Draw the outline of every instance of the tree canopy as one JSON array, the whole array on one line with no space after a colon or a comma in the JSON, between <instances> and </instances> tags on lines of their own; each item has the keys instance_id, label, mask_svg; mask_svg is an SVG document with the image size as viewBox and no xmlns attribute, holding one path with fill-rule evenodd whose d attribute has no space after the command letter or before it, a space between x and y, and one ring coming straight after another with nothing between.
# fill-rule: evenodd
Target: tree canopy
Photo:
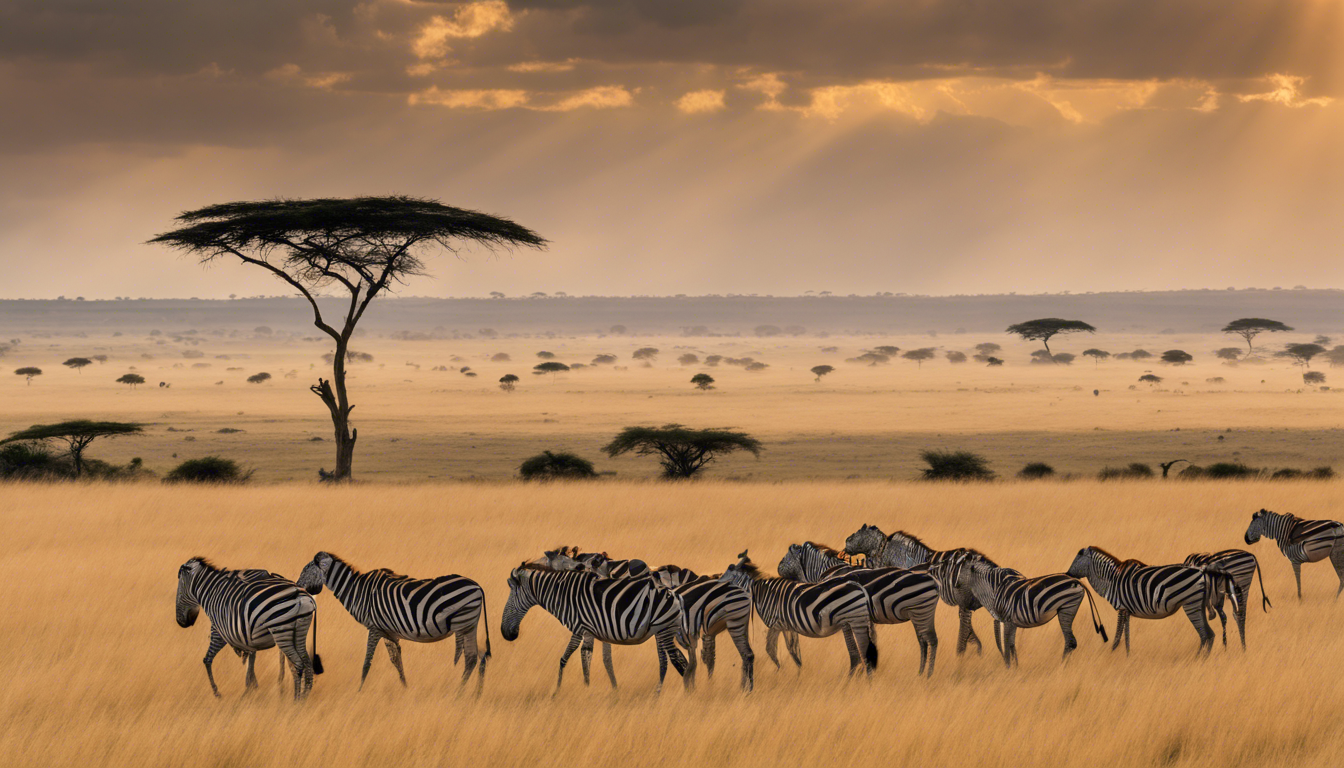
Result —
<instances>
[{"instance_id":1,"label":"tree canopy","mask_svg":"<svg viewBox=\"0 0 1344 768\"><path fill-rule=\"evenodd\" d=\"M144 425L139 423L84 420L72 420L53 424L37 425L11 433L2 443L56 440L67 442L75 476L79 476L83 470L83 451L96 439L103 437L114 437L142 433Z\"/></svg>"},{"instance_id":2,"label":"tree canopy","mask_svg":"<svg viewBox=\"0 0 1344 768\"><path fill-rule=\"evenodd\" d=\"M1293 328L1279 321L1262 318L1240 318L1229 323L1220 331L1229 334L1238 335L1244 338L1248 346L1248 356L1254 354L1252 342L1255 337L1264 332L1285 332L1294 330Z\"/></svg>"},{"instance_id":3,"label":"tree canopy","mask_svg":"<svg viewBox=\"0 0 1344 768\"><path fill-rule=\"evenodd\" d=\"M1095 365L1099 365L1100 360L1108 358L1112 355L1107 351L1095 348L1090 348L1081 352L1082 356L1093 357Z\"/></svg>"},{"instance_id":4,"label":"tree canopy","mask_svg":"<svg viewBox=\"0 0 1344 768\"><path fill-rule=\"evenodd\" d=\"M659 353L658 348L647 347L636 350L632 355L632 359L650 361L656 358Z\"/></svg>"},{"instance_id":5,"label":"tree canopy","mask_svg":"<svg viewBox=\"0 0 1344 768\"><path fill-rule=\"evenodd\" d=\"M519 467L519 474L522 479L544 481L562 479L579 479L596 477L596 472L592 463L573 453L545 451L526 460Z\"/></svg>"},{"instance_id":6,"label":"tree canopy","mask_svg":"<svg viewBox=\"0 0 1344 768\"><path fill-rule=\"evenodd\" d=\"M138 374L131 373L127 373L118 378L115 382L128 385L132 389L137 385L145 383L144 377Z\"/></svg>"},{"instance_id":7,"label":"tree canopy","mask_svg":"<svg viewBox=\"0 0 1344 768\"><path fill-rule=\"evenodd\" d=\"M920 349L908 350L901 355L904 359L916 361L918 366L922 368L922 361L933 359L936 355L936 348L918 348Z\"/></svg>"},{"instance_id":8,"label":"tree canopy","mask_svg":"<svg viewBox=\"0 0 1344 768\"><path fill-rule=\"evenodd\" d=\"M670 479L691 478L720 455L741 451L748 452L758 457L762 447L759 441L744 433L726 429L694 430L679 424L668 424L661 427L627 427L602 450L612 458L630 452L641 455L658 455L664 477Z\"/></svg>"},{"instance_id":9,"label":"tree canopy","mask_svg":"<svg viewBox=\"0 0 1344 768\"><path fill-rule=\"evenodd\" d=\"M1241 356L1241 349L1234 347L1224 347L1215 351L1215 355L1218 359L1230 361L1237 361Z\"/></svg>"},{"instance_id":10,"label":"tree canopy","mask_svg":"<svg viewBox=\"0 0 1344 768\"><path fill-rule=\"evenodd\" d=\"M554 361L550 361L535 365L534 370L540 373L546 373L553 374L559 372L569 371L570 367L563 363Z\"/></svg>"},{"instance_id":11,"label":"tree canopy","mask_svg":"<svg viewBox=\"0 0 1344 768\"><path fill-rule=\"evenodd\" d=\"M13 372L17 375L26 377L26 382L30 385L31 381L34 377L42 375L42 371L40 368L28 366L19 368Z\"/></svg>"},{"instance_id":12,"label":"tree canopy","mask_svg":"<svg viewBox=\"0 0 1344 768\"><path fill-rule=\"evenodd\" d=\"M712 389L715 382L714 378L708 374L704 373L697 373L691 378L690 382L696 385L699 389L704 390Z\"/></svg>"},{"instance_id":13,"label":"tree canopy","mask_svg":"<svg viewBox=\"0 0 1344 768\"><path fill-rule=\"evenodd\" d=\"M296 290L312 306L314 325L334 340L332 380L320 379L310 388L330 411L336 438L336 468L323 476L338 480L350 479L357 431L350 426L351 405L346 390L345 360L355 328L374 298L414 277L427 274L422 255L435 248L455 253L461 243L473 243L487 248L544 247L547 242L536 233L508 219L444 205L435 200L401 196L348 198L284 199L222 203L182 213L176 219L182 226L149 240L196 257L203 266L228 257L264 269ZM317 300L318 293L331 287L346 292L342 320L329 322Z\"/></svg>"},{"instance_id":14,"label":"tree canopy","mask_svg":"<svg viewBox=\"0 0 1344 768\"><path fill-rule=\"evenodd\" d=\"M814 375L817 382L821 381L822 377L834 371L834 367L830 365L819 365L811 368L810 371Z\"/></svg>"},{"instance_id":15,"label":"tree canopy","mask_svg":"<svg viewBox=\"0 0 1344 768\"><path fill-rule=\"evenodd\" d=\"M1162 352L1161 359L1165 363L1176 365L1181 365L1193 361L1193 356L1183 350L1173 349Z\"/></svg>"},{"instance_id":16,"label":"tree canopy","mask_svg":"<svg viewBox=\"0 0 1344 768\"><path fill-rule=\"evenodd\" d=\"M1081 332L1094 333L1096 329L1091 325L1082 321L1057 318L1043 318L1010 325L1005 332L1017 335L1026 341L1041 341L1047 352L1053 355L1049 348L1049 340L1057 335Z\"/></svg>"},{"instance_id":17,"label":"tree canopy","mask_svg":"<svg viewBox=\"0 0 1344 768\"><path fill-rule=\"evenodd\" d=\"M1295 364L1310 368L1311 359L1319 355L1327 353L1326 347L1314 343L1290 344L1283 350L1282 355L1291 359Z\"/></svg>"},{"instance_id":18,"label":"tree canopy","mask_svg":"<svg viewBox=\"0 0 1344 768\"><path fill-rule=\"evenodd\" d=\"M64 366L74 369L82 373L82 368L92 364L92 359L81 357L72 357L63 362Z\"/></svg>"},{"instance_id":19,"label":"tree canopy","mask_svg":"<svg viewBox=\"0 0 1344 768\"><path fill-rule=\"evenodd\" d=\"M519 379L519 377L513 374L506 374L499 379L500 388L504 391L509 392L513 392Z\"/></svg>"}]
</instances>

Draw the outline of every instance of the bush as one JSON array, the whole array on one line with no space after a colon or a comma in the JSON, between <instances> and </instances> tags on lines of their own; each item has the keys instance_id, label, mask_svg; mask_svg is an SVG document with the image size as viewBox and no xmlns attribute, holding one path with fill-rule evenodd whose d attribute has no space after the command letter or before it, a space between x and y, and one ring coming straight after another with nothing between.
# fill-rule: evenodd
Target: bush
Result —
<instances>
[{"instance_id":1,"label":"bush","mask_svg":"<svg viewBox=\"0 0 1344 768\"><path fill-rule=\"evenodd\" d=\"M1318 371L1308 371L1303 373L1302 377L1305 384L1312 385L1317 385L1325 383L1326 379L1326 375L1322 372Z\"/></svg>"},{"instance_id":2,"label":"bush","mask_svg":"<svg viewBox=\"0 0 1344 768\"><path fill-rule=\"evenodd\" d=\"M579 479L596 477L596 472L592 463L572 453L545 451L526 460L519 467L519 475L524 480L533 480L546 481L560 479Z\"/></svg>"},{"instance_id":3,"label":"bush","mask_svg":"<svg viewBox=\"0 0 1344 768\"><path fill-rule=\"evenodd\" d=\"M1313 469L1309 471L1305 471L1293 468L1286 468L1275 471L1271 476L1271 479L1279 480L1290 479L1328 480L1334 478L1335 474L1331 466L1321 466Z\"/></svg>"},{"instance_id":4,"label":"bush","mask_svg":"<svg viewBox=\"0 0 1344 768\"><path fill-rule=\"evenodd\" d=\"M61 479L73 476L73 469L69 462L55 455L41 443L31 442L16 442L0 446L0 478L20 480Z\"/></svg>"},{"instance_id":5,"label":"bush","mask_svg":"<svg viewBox=\"0 0 1344 768\"><path fill-rule=\"evenodd\" d=\"M1144 463L1134 462L1123 468L1105 467L1098 475L1098 479L1103 480L1132 479L1146 479L1154 476L1154 472L1150 466Z\"/></svg>"},{"instance_id":6,"label":"bush","mask_svg":"<svg viewBox=\"0 0 1344 768\"><path fill-rule=\"evenodd\" d=\"M271 374L265 372L261 372L248 377L247 378L247 383L260 384L266 382L272 378Z\"/></svg>"},{"instance_id":7,"label":"bush","mask_svg":"<svg viewBox=\"0 0 1344 768\"><path fill-rule=\"evenodd\" d=\"M953 480L961 481L993 479L996 475L988 467L988 461L983 457L969 451L948 451L926 450L921 453L921 457L930 467L922 470L924 479L929 480Z\"/></svg>"},{"instance_id":8,"label":"bush","mask_svg":"<svg viewBox=\"0 0 1344 768\"><path fill-rule=\"evenodd\" d=\"M165 476L165 482L214 483L224 484L233 483L241 484L249 480L254 470L243 471L237 463L230 459L214 456L207 456L200 458L183 461Z\"/></svg>"},{"instance_id":9,"label":"bush","mask_svg":"<svg viewBox=\"0 0 1344 768\"><path fill-rule=\"evenodd\" d=\"M1259 472L1239 462L1219 462L1205 467L1202 476L1211 479L1239 479L1257 476Z\"/></svg>"},{"instance_id":10,"label":"bush","mask_svg":"<svg viewBox=\"0 0 1344 768\"><path fill-rule=\"evenodd\" d=\"M1025 479L1039 479L1055 475L1055 469L1050 465L1043 462L1033 462L1027 464L1023 469L1019 471L1018 477Z\"/></svg>"},{"instance_id":11,"label":"bush","mask_svg":"<svg viewBox=\"0 0 1344 768\"><path fill-rule=\"evenodd\" d=\"M706 390L713 389L713 385L716 381L710 375L703 373L697 373L691 378L690 382L702 390Z\"/></svg>"}]
</instances>

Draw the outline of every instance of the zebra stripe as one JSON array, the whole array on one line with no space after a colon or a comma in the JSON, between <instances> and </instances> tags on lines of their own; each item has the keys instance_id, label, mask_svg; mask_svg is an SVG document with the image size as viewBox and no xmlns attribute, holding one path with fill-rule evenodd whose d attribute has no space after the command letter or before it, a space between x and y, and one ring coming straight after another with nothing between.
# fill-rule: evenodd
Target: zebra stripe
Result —
<instances>
[{"instance_id":1,"label":"zebra stripe","mask_svg":"<svg viewBox=\"0 0 1344 768\"><path fill-rule=\"evenodd\" d=\"M844 561L837 550L811 542L791 545L779 565L778 572L783 578L812 583L833 579L843 579L863 587L868 596L874 624L896 624L911 622L915 629L920 651L919 674L924 674L927 661L927 673L931 678L936 657L937 639L934 618L939 599L939 583L928 573L892 567L880 568L857 568Z\"/></svg>"},{"instance_id":2,"label":"zebra stripe","mask_svg":"<svg viewBox=\"0 0 1344 768\"><path fill-rule=\"evenodd\" d=\"M1016 642L1017 629L1043 626L1057 617L1065 642L1063 657L1065 661L1077 645L1072 626L1084 596L1089 600L1095 629L1105 643L1108 639L1098 617L1091 594L1081 582L1071 576L1059 574L1028 578L1013 569L998 567L986 559L973 555L963 555L952 561L947 561L931 566L930 571L941 580L950 581L960 589L969 590L1003 628L1001 650L1006 666L1019 664Z\"/></svg>"},{"instance_id":3,"label":"zebra stripe","mask_svg":"<svg viewBox=\"0 0 1344 768\"><path fill-rule=\"evenodd\" d=\"M1212 648L1214 636L1205 614L1210 590L1206 586L1206 569L1179 565L1149 566L1137 560L1121 560L1097 547L1088 547L1080 550L1066 575L1076 578L1086 577L1093 588L1115 608L1119 615L1112 651L1118 647L1123 634L1127 655L1130 647L1129 634L1130 616L1147 619L1165 618L1180 610L1184 611L1200 637L1200 655L1207 654Z\"/></svg>"},{"instance_id":4,"label":"zebra stripe","mask_svg":"<svg viewBox=\"0 0 1344 768\"><path fill-rule=\"evenodd\" d=\"M985 557L974 549L933 550L912 534L898 531L888 536L875 526L865 524L846 540L844 552L851 555L863 554L869 567L896 567L910 569L926 567L954 559L960 553L970 553ZM969 643L974 643L978 654L982 652L982 644L973 629L972 614L982 606L968 590L957 589L949 580L939 581L939 594L945 603L958 609L959 628L956 651L959 656L964 653ZM996 622L994 637L998 638L998 627Z\"/></svg>"},{"instance_id":5,"label":"zebra stripe","mask_svg":"<svg viewBox=\"0 0 1344 768\"><path fill-rule=\"evenodd\" d=\"M210 643L204 662L213 694L220 697L212 671L213 658L227 645L241 653L254 655L259 651L278 646L295 669L294 698L300 700L306 697L313 684L313 665L305 647L308 630L315 618L316 602L313 597L294 583L272 574L264 576L254 572L246 578L221 570L204 558L195 556L179 569L176 609L177 623L183 627L192 627L202 609L211 620Z\"/></svg>"},{"instance_id":6,"label":"zebra stripe","mask_svg":"<svg viewBox=\"0 0 1344 768\"><path fill-rule=\"evenodd\" d=\"M1265 594L1262 575L1257 558L1251 553L1236 548L1212 553L1193 553L1185 558L1184 565L1207 567L1216 566L1229 576L1223 583L1224 589L1216 589L1210 593L1210 607L1216 611L1222 625L1222 639L1225 647L1227 643L1227 619L1223 607L1225 594L1231 598L1242 645L1245 651L1245 622L1250 589L1256 574L1260 573L1263 612L1272 605Z\"/></svg>"},{"instance_id":7,"label":"zebra stripe","mask_svg":"<svg viewBox=\"0 0 1344 768\"><path fill-rule=\"evenodd\" d=\"M739 561L727 568L720 580L750 592L754 609L768 628L814 638L826 637L839 632L843 633L850 656L850 677L862 662L869 676L877 663L876 650L871 641L872 615L867 594L863 587L846 580L830 580L818 583L803 583L778 577L765 577L744 552L739 557Z\"/></svg>"},{"instance_id":8,"label":"zebra stripe","mask_svg":"<svg viewBox=\"0 0 1344 768\"><path fill-rule=\"evenodd\" d=\"M355 620L368 629L369 633L360 684L361 690L367 677L379 640L383 641L403 686L407 684L401 658L401 640L430 644L455 636L454 664L465 654L465 668L460 684L465 685L480 661L477 695L482 691L486 664L491 657L488 623L485 632L485 649L478 653L477 632L485 613L485 594L478 583L456 574L418 580L383 569L363 572L331 553L320 552L303 569L297 583L315 595L326 585Z\"/></svg>"},{"instance_id":9,"label":"zebra stripe","mask_svg":"<svg viewBox=\"0 0 1344 768\"><path fill-rule=\"evenodd\" d=\"M1290 560L1296 580L1298 597L1301 601L1301 564L1308 562L1317 562L1329 556L1340 582L1336 598L1344 589L1344 523L1331 520L1305 520L1290 514L1282 514L1263 509L1253 514L1245 536L1245 542L1252 545L1263 536L1275 540L1280 550Z\"/></svg>"},{"instance_id":10,"label":"zebra stripe","mask_svg":"<svg viewBox=\"0 0 1344 768\"><path fill-rule=\"evenodd\" d=\"M531 606L540 606L574 633L561 658L556 690L558 692L568 660L587 635L610 644L635 645L655 637L660 671L657 690L661 691L669 657L678 674L685 675L686 661L675 645L675 635L681 619L680 602L673 593L656 585L652 578L624 579L605 579L587 571L557 571L524 562L509 577L510 594L504 610L501 631L506 640L513 641L518 637L522 620ZM585 645L584 654L591 654L591 645Z\"/></svg>"}]
</instances>

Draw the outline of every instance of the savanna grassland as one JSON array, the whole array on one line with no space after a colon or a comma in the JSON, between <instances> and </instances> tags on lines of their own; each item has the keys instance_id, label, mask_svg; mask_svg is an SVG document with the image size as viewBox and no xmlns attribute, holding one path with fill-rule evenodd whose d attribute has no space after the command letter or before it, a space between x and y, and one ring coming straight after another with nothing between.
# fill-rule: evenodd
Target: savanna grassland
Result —
<instances>
[{"instance_id":1,"label":"savanna grassland","mask_svg":"<svg viewBox=\"0 0 1344 768\"><path fill-rule=\"evenodd\" d=\"M601 671L585 690L576 657L558 697L550 697L566 635L555 620L534 609L516 642L504 642L498 631L510 565L563 541L708 571L724 568L744 546L770 568L789 543L809 538L838 543L863 522L918 531L934 546L973 545L1030 574L1063 571L1079 548L1090 543L1152 562L1179 561L1187 552L1238 546L1250 513L1261 506L1318 517L1344 517L1337 483L1081 482L982 485L856 482L654 484L617 482L531 487L513 484L365 485L341 488L300 485L207 489L137 485L7 486L0 500L6 535L0 546L0 575L7 587L0 748L7 765L200 765L207 766L648 764L761 766L870 759L896 765L1333 766L1344 744L1344 688L1336 683L1344 653L1336 580L1328 565L1307 565L1303 602L1294 599L1290 566L1267 541L1256 545L1273 609L1249 616L1249 651L1219 645L1208 662L1195 660L1196 635L1184 617L1134 623L1134 654L1112 653L1091 630L1085 611L1076 624L1080 646L1067 666L1060 666L1061 637L1054 626L1019 633L1021 669L1005 670L992 653L955 657L955 612L940 607L938 668L931 681L916 678L917 648L909 625L880 628L881 664L872 680L848 682L841 639L803 640L804 669L776 671L765 656L759 623L751 638L757 654L757 691L745 699L737 688L738 660L729 643L721 642L717 677L686 694L672 671L661 698L652 694L657 668L651 646L615 649L620 690L610 693ZM175 569L191 554L207 553L223 564L296 572L319 549L330 549L365 567L390 566L416 576L456 570L486 587L493 654L481 699L459 695L451 645L406 645L407 691L380 650L364 692L355 693L366 635L327 591L319 597L318 647L327 668L306 705L295 706L273 680L276 655L268 651L259 664L262 688L243 699L243 667L227 651L215 660L223 700L212 699L200 661L208 642L205 620L183 631L172 620ZM976 631L989 642L989 621L978 612ZM1113 627L1115 612L1102 604L1103 619Z\"/></svg>"}]
</instances>

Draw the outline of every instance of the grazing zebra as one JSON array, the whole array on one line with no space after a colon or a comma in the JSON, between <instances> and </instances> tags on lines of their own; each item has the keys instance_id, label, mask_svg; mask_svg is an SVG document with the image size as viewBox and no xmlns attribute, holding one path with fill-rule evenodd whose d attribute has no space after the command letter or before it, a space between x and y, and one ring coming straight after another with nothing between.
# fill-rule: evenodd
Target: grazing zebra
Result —
<instances>
[{"instance_id":1,"label":"grazing zebra","mask_svg":"<svg viewBox=\"0 0 1344 768\"><path fill-rule=\"evenodd\" d=\"M306 648L308 630L315 618L316 600L294 583L279 577L254 577L245 579L219 569L203 557L194 557L179 568L175 618L181 627L191 627L203 609L210 620L210 643L204 662L213 694L217 699L220 695L213 677L213 658L227 645L252 657L259 651L278 646L294 668L294 699L304 699L312 688L314 669ZM253 675L249 687L256 687Z\"/></svg>"},{"instance_id":2,"label":"grazing zebra","mask_svg":"<svg viewBox=\"0 0 1344 768\"><path fill-rule=\"evenodd\" d=\"M1272 606L1265 593L1263 585L1263 575L1259 567L1257 558L1251 553L1236 548L1212 553L1193 553L1184 560L1184 565L1205 567L1217 564L1229 577L1226 590L1216 590L1210 594L1210 604L1219 617L1222 625L1222 639L1225 647L1227 643L1227 618L1223 609L1224 591L1231 597L1234 615L1244 651L1246 647L1245 634L1246 614L1251 585L1255 575L1259 572L1262 597L1262 610L1267 612L1267 608Z\"/></svg>"},{"instance_id":3,"label":"grazing zebra","mask_svg":"<svg viewBox=\"0 0 1344 768\"><path fill-rule=\"evenodd\" d=\"M994 619L1002 624L1002 643L1000 649L1007 667L1019 663L1016 642L1016 633L1019 628L1041 627L1057 617L1065 642L1063 656L1065 662L1078 644L1071 628L1084 596L1089 600L1095 630L1105 643L1108 639L1097 613L1090 591L1076 578L1063 574L1027 578L1014 569L999 567L983 557L972 553L962 553L953 560L945 560L930 567L930 571L942 581L949 581L959 588L971 591Z\"/></svg>"},{"instance_id":4,"label":"grazing zebra","mask_svg":"<svg viewBox=\"0 0 1344 768\"><path fill-rule=\"evenodd\" d=\"M675 637L681 616L680 601L669 591L655 585L651 578L605 579L587 571L558 571L525 562L512 571L508 580L510 594L503 613L501 632L506 641L514 641L519 635L521 621L532 606L538 605L551 614L574 634L561 657L556 693L560 690L565 665L587 635L606 643L636 646L654 637L659 663L659 682L656 690L661 691L669 658L678 674L685 675L686 661L676 646ZM591 644L583 652L591 654Z\"/></svg>"},{"instance_id":5,"label":"grazing zebra","mask_svg":"<svg viewBox=\"0 0 1344 768\"><path fill-rule=\"evenodd\" d=\"M865 524L846 539L844 553L851 555L864 554L869 568L896 567L910 569L929 566L951 558L955 553L968 552L985 557L974 549L933 550L916 537L903 531L898 531L888 536L875 526ZM963 654L969 643L974 643L978 654L982 652L982 645L973 628L972 613L982 606L970 591L958 589L948 580L939 581L939 593L944 602L958 609L959 629L956 650L957 655ZM996 641L1000 632L996 621L995 633Z\"/></svg>"},{"instance_id":6,"label":"grazing zebra","mask_svg":"<svg viewBox=\"0 0 1344 768\"><path fill-rule=\"evenodd\" d=\"M850 677L862 662L869 677L878 662L876 646L871 643L872 615L867 593L861 586L846 580L834 580L817 583L805 583L778 577L765 577L744 551L737 562L726 569L720 580L750 592L754 608L768 628L819 639L842 631L850 657Z\"/></svg>"},{"instance_id":7,"label":"grazing zebra","mask_svg":"<svg viewBox=\"0 0 1344 768\"><path fill-rule=\"evenodd\" d=\"M1079 552L1066 574L1075 578L1087 578L1093 588L1118 611L1118 620L1112 650L1117 649L1123 636L1127 654L1130 648L1129 621L1131 616L1147 619L1160 619L1173 615L1178 609L1184 611L1200 637L1199 654L1206 654L1212 650L1214 635L1205 613L1209 603L1209 591L1206 574L1217 570L1217 565L1205 568L1176 565L1150 566L1137 560L1121 560L1097 547L1086 547Z\"/></svg>"},{"instance_id":8,"label":"grazing zebra","mask_svg":"<svg viewBox=\"0 0 1344 768\"><path fill-rule=\"evenodd\" d=\"M277 578L287 581L284 577L263 569L245 569L225 570L221 569L220 573L246 581L253 581L269 578ZM256 653L234 648L234 652L247 665L246 684L246 689L253 689L259 687L255 672ZM278 655L280 660L278 682L283 685L289 665L287 658L281 650ZM316 629L314 625L314 637L313 670L315 675L323 673L321 661L316 652Z\"/></svg>"},{"instance_id":9,"label":"grazing zebra","mask_svg":"<svg viewBox=\"0 0 1344 768\"><path fill-rule=\"evenodd\" d=\"M1298 597L1301 601L1301 565L1306 562L1316 562L1329 557L1340 581L1336 599L1344 588L1344 523L1331 520L1305 520L1290 514L1281 514L1262 509L1252 515L1251 521L1245 534L1245 541L1248 545L1256 542L1263 536L1275 540L1280 550L1290 560L1296 580Z\"/></svg>"},{"instance_id":10,"label":"grazing zebra","mask_svg":"<svg viewBox=\"0 0 1344 768\"><path fill-rule=\"evenodd\" d=\"M486 613L484 590L471 579L456 574L418 580L383 569L361 572L349 563L327 552L319 552L303 569L297 583L315 595L326 585L354 619L367 628L369 633L360 684L361 691L367 677L379 640L383 641L403 686L407 685L401 658L401 640L433 644L454 635L456 642L454 661L465 654L465 667L461 682L464 686L479 662L480 670L476 694L481 693L487 660L491 658L488 622L486 626L484 653L478 653L477 630Z\"/></svg>"},{"instance_id":11,"label":"grazing zebra","mask_svg":"<svg viewBox=\"0 0 1344 768\"><path fill-rule=\"evenodd\" d=\"M779 565L778 572L783 578L812 583L839 578L860 585L867 593L874 624L898 624L911 621L915 629L920 650L919 674L924 674L927 661L928 676L932 676L938 642L934 622L935 612L939 601L938 582L928 573L892 567L880 568L858 568L842 560L838 550L812 542L791 545ZM875 641L875 632L870 640Z\"/></svg>"}]
</instances>

